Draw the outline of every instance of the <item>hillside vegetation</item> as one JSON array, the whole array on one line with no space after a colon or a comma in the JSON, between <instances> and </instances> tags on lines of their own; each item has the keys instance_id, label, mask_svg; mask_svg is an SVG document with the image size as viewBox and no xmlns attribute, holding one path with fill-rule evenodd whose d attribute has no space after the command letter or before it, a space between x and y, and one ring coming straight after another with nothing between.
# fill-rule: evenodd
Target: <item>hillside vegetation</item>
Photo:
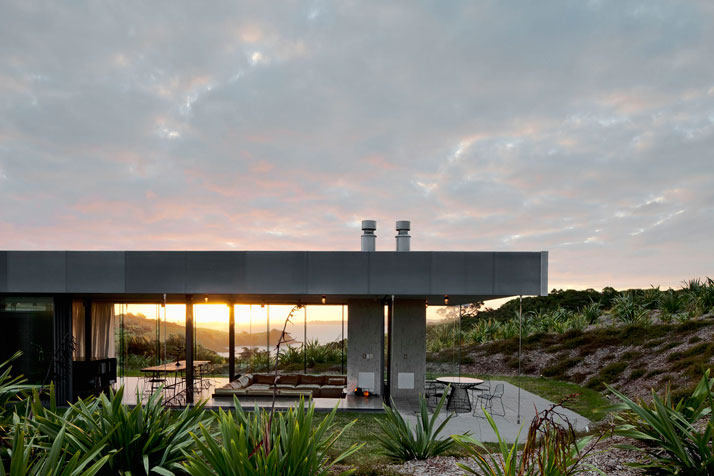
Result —
<instances>
[{"instance_id":1,"label":"hillside vegetation","mask_svg":"<svg viewBox=\"0 0 714 476\"><path fill-rule=\"evenodd\" d=\"M680 290L634 289L618 292L611 288L598 291L555 290L548 296L523 299L523 348L520 371L525 375L540 376L576 383L597 390L603 390L605 382L631 396L647 396L652 388L662 392L668 385L676 396L690 392L707 368L714 366L714 281L708 278L704 281L691 279ZM518 372L518 300L513 300L496 310L481 310L479 305L468 308L459 333L454 325L446 324L429 326L427 343L429 367L435 371L461 354L464 371L477 374L514 375Z\"/></svg>"}]
</instances>

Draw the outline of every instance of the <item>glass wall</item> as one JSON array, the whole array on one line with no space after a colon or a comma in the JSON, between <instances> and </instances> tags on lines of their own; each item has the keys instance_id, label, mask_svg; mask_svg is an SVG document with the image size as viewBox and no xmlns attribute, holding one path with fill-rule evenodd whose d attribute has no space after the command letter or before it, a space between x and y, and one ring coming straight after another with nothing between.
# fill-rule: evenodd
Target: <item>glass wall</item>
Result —
<instances>
[{"instance_id":1,"label":"glass wall","mask_svg":"<svg viewBox=\"0 0 714 476\"><path fill-rule=\"evenodd\" d=\"M206 361L210 364L200 367L201 371L211 375L224 377L228 376L228 353L229 347L228 330L229 310L227 304L195 304L194 309L194 361Z\"/></svg>"},{"instance_id":2,"label":"glass wall","mask_svg":"<svg viewBox=\"0 0 714 476\"><path fill-rule=\"evenodd\" d=\"M49 372L53 354L53 329L54 309L52 297L10 297L0 299L0 325L2 329L0 336L0 361L5 361L18 351L22 352L21 356L12 362L12 374L16 376L22 374L33 384L42 384Z\"/></svg>"}]
</instances>

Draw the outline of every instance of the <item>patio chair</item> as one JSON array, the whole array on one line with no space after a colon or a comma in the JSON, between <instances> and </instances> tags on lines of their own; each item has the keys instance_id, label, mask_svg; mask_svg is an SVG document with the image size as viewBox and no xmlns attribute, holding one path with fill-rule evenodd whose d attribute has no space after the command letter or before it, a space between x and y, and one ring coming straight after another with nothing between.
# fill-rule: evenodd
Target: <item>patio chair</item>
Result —
<instances>
[{"instance_id":1,"label":"patio chair","mask_svg":"<svg viewBox=\"0 0 714 476\"><path fill-rule=\"evenodd\" d=\"M479 407L483 410L488 410L491 415L505 416L505 407L502 401L502 397L504 393L504 383L497 383L492 393L491 391L482 393L476 396L478 405L474 405L473 416L477 416L476 413ZM502 413L493 413L493 400L498 400L502 407Z\"/></svg>"},{"instance_id":2,"label":"patio chair","mask_svg":"<svg viewBox=\"0 0 714 476\"><path fill-rule=\"evenodd\" d=\"M437 405L439 401L443 396L446 388L445 384L438 382L434 380L426 380L425 383L425 389L424 396L426 400L428 409L434 410Z\"/></svg>"}]
</instances>

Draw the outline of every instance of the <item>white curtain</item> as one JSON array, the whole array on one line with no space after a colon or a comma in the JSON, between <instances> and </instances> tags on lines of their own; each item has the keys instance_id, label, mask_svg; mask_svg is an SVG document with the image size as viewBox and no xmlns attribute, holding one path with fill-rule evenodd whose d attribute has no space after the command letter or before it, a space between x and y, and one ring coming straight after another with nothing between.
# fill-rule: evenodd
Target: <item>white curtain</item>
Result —
<instances>
[{"instance_id":1,"label":"white curtain","mask_svg":"<svg viewBox=\"0 0 714 476\"><path fill-rule=\"evenodd\" d=\"M92 357L97 358L109 358L116 357L115 349L114 328L115 316L113 303L108 303L101 302L92 304Z\"/></svg>"},{"instance_id":2,"label":"white curtain","mask_svg":"<svg viewBox=\"0 0 714 476\"><path fill-rule=\"evenodd\" d=\"M85 323L84 306L81 301L76 301L72 303L72 331L75 347L73 354L73 360L79 360L84 358L85 352Z\"/></svg>"}]
</instances>

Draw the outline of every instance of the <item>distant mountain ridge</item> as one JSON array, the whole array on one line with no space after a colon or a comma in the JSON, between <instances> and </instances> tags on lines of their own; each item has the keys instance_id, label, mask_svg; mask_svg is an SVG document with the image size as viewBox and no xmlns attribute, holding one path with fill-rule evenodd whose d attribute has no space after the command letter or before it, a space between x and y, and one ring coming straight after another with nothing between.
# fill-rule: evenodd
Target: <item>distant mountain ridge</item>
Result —
<instances>
[{"instance_id":1,"label":"distant mountain ridge","mask_svg":"<svg viewBox=\"0 0 714 476\"><path fill-rule=\"evenodd\" d=\"M124 318L125 331L137 337L141 337L151 340L156 340L156 320L140 314L127 313ZM196 330L196 341L204 347L219 353L227 352L229 348L229 332L199 327ZM267 332L254 332L250 334L244 331L235 334L235 343L236 347L245 346L265 346L267 342ZM160 322L160 339L173 335L185 335L185 326L175 322ZM270 345L276 345L282 332L277 329L270 329ZM294 339L290 334L286 332L286 338L290 341Z\"/></svg>"}]
</instances>

